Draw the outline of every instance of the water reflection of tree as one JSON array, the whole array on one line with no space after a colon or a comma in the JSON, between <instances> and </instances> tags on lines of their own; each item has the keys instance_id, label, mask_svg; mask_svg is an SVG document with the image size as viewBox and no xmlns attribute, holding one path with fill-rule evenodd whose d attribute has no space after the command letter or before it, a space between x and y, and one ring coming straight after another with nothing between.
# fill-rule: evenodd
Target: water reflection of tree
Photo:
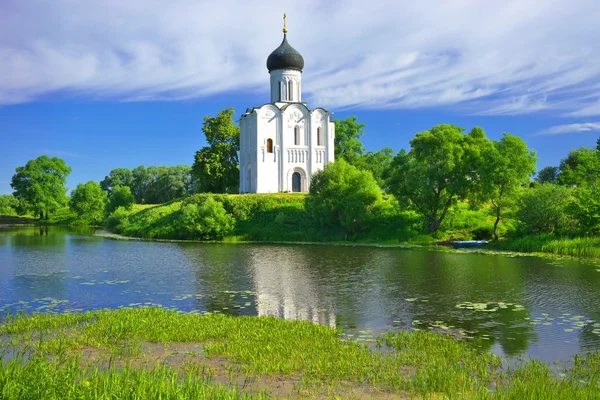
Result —
<instances>
[{"instance_id":1,"label":"water reflection of tree","mask_svg":"<svg viewBox=\"0 0 600 400\"><path fill-rule=\"evenodd\" d=\"M517 355L528 351L531 345L547 334L556 335L563 332L563 327L532 325L530 320L547 312L552 317L564 312L576 313L600 321L595 302L600 296L600 276L595 267L577 265L553 266L551 261L532 257L512 257L382 248L324 246L220 245L190 245L186 252L197 266L195 271L197 292L206 294L204 301L208 309L219 310L227 306L231 312L247 314L249 309L243 311L234 309L240 298L222 293L228 290L252 290L263 296L261 306L251 309L253 314L270 313L278 316L311 319L317 314L334 310L337 325L345 327L359 326L386 329L392 326L411 329L411 321L419 320L431 323L438 321L465 331L476 331L476 336L488 335L489 340L479 340L478 344L485 348L498 345L506 355ZM456 304L467 302L500 302L523 305L525 310L515 311L513 305L490 312L459 309ZM596 343L597 337L587 328L579 332L582 343Z\"/></svg>"},{"instance_id":2,"label":"water reflection of tree","mask_svg":"<svg viewBox=\"0 0 600 400\"><path fill-rule=\"evenodd\" d=\"M425 251L392 251L381 255L378 264L378 274L386 288L385 296L389 299L394 299L393 303L388 301L388 313L402 321L405 327L411 326L410 320L421 320L426 325L440 321L447 326L452 326L468 332L477 332L478 336L489 335L489 340L482 340L482 347L489 348L496 342L500 344L504 353L512 356L526 351L530 342L536 338L535 330L523 319L530 314L526 311L514 312L512 307L494 312L485 312L460 309L455 306L466 301L477 302L502 302L525 305L524 284L520 268L511 258L468 254L460 254ZM409 302L406 298L417 299Z\"/></svg>"}]
</instances>

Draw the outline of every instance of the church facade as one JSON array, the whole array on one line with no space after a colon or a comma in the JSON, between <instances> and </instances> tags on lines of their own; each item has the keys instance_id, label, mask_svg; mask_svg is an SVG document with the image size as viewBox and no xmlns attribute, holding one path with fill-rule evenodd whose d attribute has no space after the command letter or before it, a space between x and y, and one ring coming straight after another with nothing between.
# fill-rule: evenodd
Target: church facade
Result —
<instances>
[{"instance_id":1,"label":"church facade","mask_svg":"<svg viewBox=\"0 0 600 400\"><path fill-rule=\"evenodd\" d=\"M308 192L312 175L334 160L334 142L335 132L331 113L321 108L309 109L302 99L302 86L301 77L305 59L287 42L287 30L284 23L284 36L281 45L270 54L267 60L267 66L270 76L270 86L271 102L265 105L248 109L240 120L240 193Z\"/></svg>"}]
</instances>

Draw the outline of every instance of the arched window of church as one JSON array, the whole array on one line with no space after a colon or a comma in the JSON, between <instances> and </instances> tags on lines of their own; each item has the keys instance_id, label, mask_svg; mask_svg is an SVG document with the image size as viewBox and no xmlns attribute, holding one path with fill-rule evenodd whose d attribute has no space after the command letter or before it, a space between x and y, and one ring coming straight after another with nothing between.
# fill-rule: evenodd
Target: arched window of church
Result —
<instances>
[{"instance_id":1,"label":"arched window of church","mask_svg":"<svg viewBox=\"0 0 600 400\"><path fill-rule=\"evenodd\" d=\"M321 127L317 127L317 144L318 146L322 146L323 144L322 136Z\"/></svg>"},{"instance_id":2,"label":"arched window of church","mask_svg":"<svg viewBox=\"0 0 600 400\"><path fill-rule=\"evenodd\" d=\"M289 95L288 99L289 101L293 101L293 81L289 80L291 81L288 81L288 91Z\"/></svg>"},{"instance_id":3,"label":"arched window of church","mask_svg":"<svg viewBox=\"0 0 600 400\"><path fill-rule=\"evenodd\" d=\"M300 128L297 124L294 128L294 145L300 145Z\"/></svg>"},{"instance_id":4,"label":"arched window of church","mask_svg":"<svg viewBox=\"0 0 600 400\"><path fill-rule=\"evenodd\" d=\"M273 143L272 139L268 138L266 142L267 153L273 153Z\"/></svg>"}]
</instances>

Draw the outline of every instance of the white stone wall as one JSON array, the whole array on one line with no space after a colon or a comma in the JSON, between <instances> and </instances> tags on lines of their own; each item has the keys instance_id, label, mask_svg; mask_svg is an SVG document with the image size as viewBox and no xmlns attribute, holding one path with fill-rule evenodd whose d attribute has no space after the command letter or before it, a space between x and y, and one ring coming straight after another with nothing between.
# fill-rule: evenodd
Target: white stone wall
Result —
<instances>
[{"instance_id":1,"label":"white stone wall","mask_svg":"<svg viewBox=\"0 0 600 400\"><path fill-rule=\"evenodd\" d=\"M330 113L320 108L310 111L303 103L279 103L276 105L270 104L252 110L242 116L240 126L240 193L271 193L292 191L292 175L297 171L301 177L301 191L309 191L311 176L334 159L334 123L330 121ZM269 154L267 142L270 138L273 142L273 152ZM295 129L299 132L299 143L295 142ZM322 142L318 143L318 129L322 136Z\"/></svg>"},{"instance_id":2,"label":"white stone wall","mask_svg":"<svg viewBox=\"0 0 600 400\"><path fill-rule=\"evenodd\" d=\"M301 102L301 72L296 70L275 70L270 73L271 103L282 102L282 101L289 102Z\"/></svg>"}]
</instances>

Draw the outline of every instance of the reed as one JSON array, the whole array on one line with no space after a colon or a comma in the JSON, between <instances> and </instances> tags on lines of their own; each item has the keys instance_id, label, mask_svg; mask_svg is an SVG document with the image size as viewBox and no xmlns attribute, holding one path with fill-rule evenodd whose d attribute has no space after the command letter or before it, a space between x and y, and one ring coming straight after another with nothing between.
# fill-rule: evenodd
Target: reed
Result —
<instances>
[{"instance_id":1,"label":"reed","mask_svg":"<svg viewBox=\"0 0 600 400\"><path fill-rule=\"evenodd\" d=\"M524 252L541 252L568 256L594 258L600 258L600 237L561 238L554 235L533 235L516 238L513 238L495 243L494 247L498 249L509 250Z\"/></svg>"}]
</instances>

